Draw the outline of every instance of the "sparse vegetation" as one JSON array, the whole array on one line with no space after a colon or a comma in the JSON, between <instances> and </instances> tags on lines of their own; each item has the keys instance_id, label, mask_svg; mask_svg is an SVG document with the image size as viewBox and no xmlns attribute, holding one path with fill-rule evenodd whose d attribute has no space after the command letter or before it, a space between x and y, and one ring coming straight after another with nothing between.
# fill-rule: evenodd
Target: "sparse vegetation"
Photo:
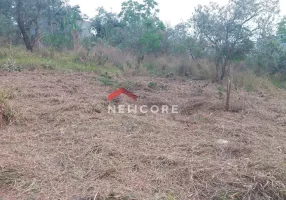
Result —
<instances>
[{"instance_id":1,"label":"sparse vegetation","mask_svg":"<svg viewBox=\"0 0 286 200\"><path fill-rule=\"evenodd\" d=\"M11 107L8 103L8 100L12 98L13 98L13 94L10 92L6 92L1 89L0 90L0 126L6 124L10 123L14 117L14 112Z\"/></svg>"},{"instance_id":2,"label":"sparse vegetation","mask_svg":"<svg viewBox=\"0 0 286 200\"><path fill-rule=\"evenodd\" d=\"M115 86L113 85L117 82L111 79L113 78L106 73L105 74L101 74L98 80L100 81L101 85L108 86Z\"/></svg>"},{"instance_id":3,"label":"sparse vegetation","mask_svg":"<svg viewBox=\"0 0 286 200\"><path fill-rule=\"evenodd\" d=\"M9 170L11 164L30 170L27 181L16 182L17 194L24 198L28 189L30 196L57 199L63 196L81 198L98 196L102 199L111 198L110 193L115 194L112 198L147 199L189 199L189 191L192 191L192 198L208 199L209 195L215 198L236 198L265 199L272 197L279 200L285 199L285 166L283 162L285 144L283 139L285 131L284 114L286 107L283 91L271 96L268 91L247 93L240 89L233 93L233 104L227 114L217 91L224 93L224 87L218 84L211 84L206 81L185 81L143 76L125 76L117 78L119 82L118 87L129 85L132 91L140 95L139 104L162 105L179 104L180 113L176 115L132 115L128 114L118 115L108 115L106 108L106 98L114 86L103 87L100 82L91 81L91 73L72 73L48 71L35 72L25 71L17 74L9 73L1 77L1 85L8 86L13 79L13 85L18 88L19 94L15 96L14 92L5 91L5 98L23 113L23 124L9 124L9 135L6 128L0 128L1 142L1 155L5 155L6 159L0 159L0 165ZM168 91L148 90L147 85L153 82L158 86L167 85ZM51 193L51 183L56 188L55 192ZM198 87L203 92L196 96ZM4 192L4 198L12 194ZM138 191L138 183L143 190ZM6 177L6 181L13 180ZM65 193L60 190L66 188ZM94 186L95 183L102 187Z\"/></svg>"},{"instance_id":4,"label":"sparse vegetation","mask_svg":"<svg viewBox=\"0 0 286 200\"><path fill-rule=\"evenodd\" d=\"M149 88L156 88L157 87L157 83L153 82L150 82L148 85Z\"/></svg>"},{"instance_id":5,"label":"sparse vegetation","mask_svg":"<svg viewBox=\"0 0 286 200\"><path fill-rule=\"evenodd\" d=\"M219 97L219 99L223 99L224 93L225 91L223 87L222 86L218 86L217 89L217 93Z\"/></svg>"},{"instance_id":6,"label":"sparse vegetation","mask_svg":"<svg viewBox=\"0 0 286 200\"><path fill-rule=\"evenodd\" d=\"M265 76L263 77L259 77L249 71L250 72L245 72L239 73L234 77L233 82L234 86L237 88L242 88L246 90L248 92L256 92L268 90L275 90L275 87L272 82L269 78Z\"/></svg>"},{"instance_id":7,"label":"sparse vegetation","mask_svg":"<svg viewBox=\"0 0 286 200\"><path fill-rule=\"evenodd\" d=\"M4 169L0 168L0 189L6 187L12 186L16 184L16 182L20 180L22 175L15 170L11 169Z\"/></svg>"}]
</instances>

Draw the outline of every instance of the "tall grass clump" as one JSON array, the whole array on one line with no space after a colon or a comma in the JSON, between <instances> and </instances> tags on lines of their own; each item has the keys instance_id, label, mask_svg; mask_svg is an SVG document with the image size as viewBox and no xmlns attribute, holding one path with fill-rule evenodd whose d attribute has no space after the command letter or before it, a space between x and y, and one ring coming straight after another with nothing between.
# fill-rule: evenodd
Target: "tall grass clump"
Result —
<instances>
[{"instance_id":1,"label":"tall grass clump","mask_svg":"<svg viewBox=\"0 0 286 200\"><path fill-rule=\"evenodd\" d=\"M8 100L12 98L13 98L12 93L10 93L6 92L1 89L0 90L0 126L5 125L10 123L14 117L14 112L11 106L9 105Z\"/></svg>"},{"instance_id":2,"label":"tall grass clump","mask_svg":"<svg viewBox=\"0 0 286 200\"><path fill-rule=\"evenodd\" d=\"M254 74L253 72L249 71L243 71L245 72L240 72L235 74L233 77L233 83L235 87L236 88L240 88L245 90L248 92L258 92L267 90L271 91L275 89L275 87L270 78L266 76L262 76L260 77Z\"/></svg>"}]
</instances>

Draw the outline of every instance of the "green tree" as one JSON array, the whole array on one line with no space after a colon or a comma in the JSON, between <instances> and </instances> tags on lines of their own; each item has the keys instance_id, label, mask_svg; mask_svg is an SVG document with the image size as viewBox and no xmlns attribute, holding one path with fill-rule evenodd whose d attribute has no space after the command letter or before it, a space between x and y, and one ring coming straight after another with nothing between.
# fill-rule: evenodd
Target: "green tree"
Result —
<instances>
[{"instance_id":1,"label":"green tree","mask_svg":"<svg viewBox=\"0 0 286 200\"><path fill-rule=\"evenodd\" d=\"M196 33L201 37L208 41L210 50L213 51L216 63L217 78L219 78L219 69L221 68L220 80L222 80L225 76L226 68L231 60L244 57L251 49L253 45L252 39L261 35L264 36L268 35L273 25L274 16L278 13L278 0L230 0L226 6L219 6L218 4L212 3L208 6L198 6L195 11L192 20Z\"/></svg>"},{"instance_id":2,"label":"green tree","mask_svg":"<svg viewBox=\"0 0 286 200\"><path fill-rule=\"evenodd\" d=\"M119 28L123 28L123 24L121 23L119 18L117 14L115 13L106 11L103 7L101 7L97 9L97 15L93 18L92 23L92 27L96 29L98 37L107 41L109 41L113 39L112 37L116 36L116 29Z\"/></svg>"},{"instance_id":3,"label":"green tree","mask_svg":"<svg viewBox=\"0 0 286 200\"><path fill-rule=\"evenodd\" d=\"M174 28L170 27L166 30L164 43L168 43L168 53L174 55L182 55L182 54L186 55L186 54L191 56L193 60L203 57L203 54L207 54L204 51L204 41L199 38L196 38L195 35L192 35L190 30L190 26L187 22L183 22L174 26Z\"/></svg>"},{"instance_id":4,"label":"green tree","mask_svg":"<svg viewBox=\"0 0 286 200\"><path fill-rule=\"evenodd\" d=\"M46 17L46 8L49 7L50 0L32 0L28 1L18 0L16 2L17 18L17 22L27 49L31 51L33 51L34 46L39 46L40 42L41 31L40 28L40 21Z\"/></svg>"},{"instance_id":5,"label":"green tree","mask_svg":"<svg viewBox=\"0 0 286 200\"><path fill-rule=\"evenodd\" d=\"M122 3L122 9L119 15L125 27L124 28L126 32L124 40L123 47L127 48L134 51L137 55L138 61L138 67L144 58L144 54L154 53L158 52L160 48L161 42L163 39L163 33L165 30L165 25L159 20L158 15L159 11L157 2L153 0L145 0L141 3L131 0Z\"/></svg>"},{"instance_id":6,"label":"green tree","mask_svg":"<svg viewBox=\"0 0 286 200\"><path fill-rule=\"evenodd\" d=\"M64 0L29 0L25 1L21 0L14 0L10 1L4 0L0 0L5 2L5 9L10 10L12 22L11 24L15 24L16 21L27 49L31 51L36 47L40 46L42 41L48 42L54 42L55 37L57 41L70 41L77 37L80 28L78 21L82 20L82 16L78 6L73 7L68 5Z\"/></svg>"},{"instance_id":7,"label":"green tree","mask_svg":"<svg viewBox=\"0 0 286 200\"><path fill-rule=\"evenodd\" d=\"M15 35L18 33L16 29L15 23L13 23L13 15L14 15L12 7L14 6L14 2L9 0L0 0L0 6L1 4L0 11L0 37L2 37L7 39L10 41L14 39L12 38L17 36Z\"/></svg>"},{"instance_id":8,"label":"green tree","mask_svg":"<svg viewBox=\"0 0 286 200\"><path fill-rule=\"evenodd\" d=\"M279 40L277 40L275 36L271 36L263 38L262 38L257 41L256 48L254 52L254 57L252 57L256 62L257 63L257 67L255 70L256 73L260 75L261 74L266 72L272 74L279 72L285 71L286 67L286 66L283 66L283 57L285 60L285 51L282 47Z\"/></svg>"},{"instance_id":9,"label":"green tree","mask_svg":"<svg viewBox=\"0 0 286 200\"><path fill-rule=\"evenodd\" d=\"M119 15L121 18L122 16L123 21L129 25L133 26L135 24L144 22L144 20L150 19L154 19L158 20L158 12L159 14L158 3L154 0L144 0L143 3L140 3L136 1L132 0L129 0L122 3L121 11Z\"/></svg>"},{"instance_id":10,"label":"green tree","mask_svg":"<svg viewBox=\"0 0 286 200\"><path fill-rule=\"evenodd\" d=\"M81 25L85 17L81 13L79 6L74 6L66 5L59 1L53 0L53 3L47 11L47 18L44 19L43 28L44 26L46 30L43 34L42 38L45 45L48 46L59 49L64 48L78 48L80 40L79 34L81 33Z\"/></svg>"},{"instance_id":11,"label":"green tree","mask_svg":"<svg viewBox=\"0 0 286 200\"><path fill-rule=\"evenodd\" d=\"M286 43L286 16L284 17L283 18L278 25L278 29L277 34L278 35L281 42Z\"/></svg>"}]
</instances>

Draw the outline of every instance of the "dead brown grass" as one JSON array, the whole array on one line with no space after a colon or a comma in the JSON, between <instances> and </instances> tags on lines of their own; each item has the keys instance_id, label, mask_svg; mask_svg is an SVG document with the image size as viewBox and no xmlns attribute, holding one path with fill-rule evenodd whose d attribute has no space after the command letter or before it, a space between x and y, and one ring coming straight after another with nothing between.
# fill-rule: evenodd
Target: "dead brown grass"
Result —
<instances>
[{"instance_id":1,"label":"dead brown grass","mask_svg":"<svg viewBox=\"0 0 286 200\"><path fill-rule=\"evenodd\" d=\"M215 68L211 62L205 59L195 60L192 59L188 56L162 56L158 57L150 56L146 56L144 60L143 65L148 68L149 68L149 72L150 71L157 75L165 75L169 76L172 74L177 76L178 75L180 76L191 77L195 79L206 80L214 80L215 78Z\"/></svg>"},{"instance_id":2,"label":"dead brown grass","mask_svg":"<svg viewBox=\"0 0 286 200\"><path fill-rule=\"evenodd\" d=\"M271 95L267 91L262 94L240 91L233 93L232 105L238 105L238 112L225 112L223 108L225 96L219 95L218 85L203 81L183 80L176 78L152 78L140 76L125 77L121 82L129 82L141 87L134 87L132 91L140 97L136 104L179 105L180 115L149 114L108 114L106 98L113 89L93 80L99 76L92 73L69 73L48 71L34 71L36 72L9 73L0 77L0 88L18 88L20 92L8 101L21 112L21 124L11 124L0 129L0 197L7 199L61 199L65 200L110 199L160 199L172 200L176 199L221 200L227 199L282 200L286 199L286 167L285 163L286 147L285 129L286 119L285 114L286 108L285 99ZM148 88L149 82L154 82L167 87ZM118 103L134 103L123 95Z\"/></svg>"},{"instance_id":3,"label":"dead brown grass","mask_svg":"<svg viewBox=\"0 0 286 200\"><path fill-rule=\"evenodd\" d=\"M89 51L87 56L86 59L89 60L96 62L98 65L103 66L114 66L120 69L125 69L134 68L136 64L136 57L129 53L123 51L115 47L114 47L104 44L99 43Z\"/></svg>"},{"instance_id":4,"label":"dead brown grass","mask_svg":"<svg viewBox=\"0 0 286 200\"><path fill-rule=\"evenodd\" d=\"M270 80L266 77L259 77L255 75L250 71L245 71L247 72L240 72L235 74L234 79L234 86L238 88L242 88L250 92L259 92L267 90L270 91L277 90L277 89Z\"/></svg>"},{"instance_id":5,"label":"dead brown grass","mask_svg":"<svg viewBox=\"0 0 286 200\"><path fill-rule=\"evenodd\" d=\"M191 77L196 79L205 80L214 80L216 72L214 64L206 59L194 60L187 56L159 56L145 55L144 58L139 66L137 65L139 64L136 56L130 52L125 52L118 48L102 43L98 43L88 51L86 49L82 48L77 49L74 53L76 56L78 62L83 63L93 62L100 66L111 67L109 66L114 66L124 71L125 74L142 75L176 76ZM45 50L39 53L45 57L50 54L55 53ZM55 56L48 56L52 58Z\"/></svg>"}]
</instances>

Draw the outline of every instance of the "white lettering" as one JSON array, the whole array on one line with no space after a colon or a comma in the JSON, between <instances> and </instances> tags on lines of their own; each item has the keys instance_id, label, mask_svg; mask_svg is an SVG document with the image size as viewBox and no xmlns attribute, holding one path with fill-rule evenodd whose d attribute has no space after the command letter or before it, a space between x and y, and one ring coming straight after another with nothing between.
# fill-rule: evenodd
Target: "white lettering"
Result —
<instances>
[{"instance_id":1,"label":"white lettering","mask_svg":"<svg viewBox=\"0 0 286 200\"><path fill-rule=\"evenodd\" d=\"M128 114L132 113L136 114L137 112L137 105L135 105L132 109L132 106L130 105L128 105Z\"/></svg>"},{"instance_id":2,"label":"white lettering","mask_svg":"<svg viewBox=\"0 0 286 200\"><path fill-rule=\"evenodd\" d=\"M120 114L124 114L125 112L125 105L119 105L118 108L118 113Z\"/></svg>"},{"instance_id":3,"label":"white lettering","mask_svg":"<svg viewBox=\"0 0 286 200\"><path fill-rule=\"evenodd\" d=\"M172 105L172 114L178 114L179 113L178 109L178 105Z\"/></svg>"},{"instance_id":4,"label":"white lettering","mask_svg":"<svg viewBox=\"0 0 286 200\"><path fill-rule=\"evenodd\" d=\"M155 114L157 114L159 111L159 107L155 105L154 104L151 108L151 112Z\"/></svg>"},{"instance_id":5,"label":"white lettering","mask_svg":"<svg viewBox=\"0 0 286 200\"><path fill-rule=\"evenodd\" d=\"M115 114L116 112L116 106L113 106L113 107L109 105L108 106L108 113L110 114L111 113Z\"/></svg>"},{"instance_id":6,"label":"white lettering","mask_svg":"<svg viewBox=\"0 0 286 200\"><path fill-rule=\"evenodd\" d=\"M145 105L144 105L140 107L140 111L141 113L146 114L148 112L147 109L148 107ZM145 110L146 111L143 110L144 108Z\"/></svg>"},{"instance_id":7,"label":"white lettering","mask_svg":"<svg viewBox=\"0 0 286 200\"><path fill-rule=\"evenodd\" d=\"M167 105L163 105L162 108L162 114L168 114L169 107Z\"/></svg>"}]
</instances>

